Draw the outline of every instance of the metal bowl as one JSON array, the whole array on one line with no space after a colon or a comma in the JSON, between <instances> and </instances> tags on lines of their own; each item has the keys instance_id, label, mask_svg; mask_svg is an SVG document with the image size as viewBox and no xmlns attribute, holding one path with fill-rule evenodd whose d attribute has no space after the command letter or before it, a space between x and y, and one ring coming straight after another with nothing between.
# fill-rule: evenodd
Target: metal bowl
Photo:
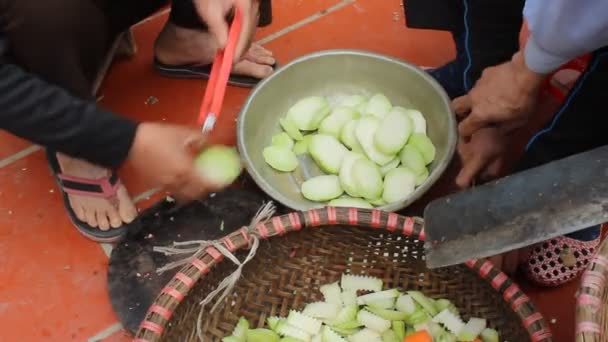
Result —
<instances>
[{"instance_id":1,"label":"metal bowl","mask_svg":"<svg viewBox=\"0 0 608 342\"><path fill-rule=\"evenodd\" d=\"M271 137L281 131L279 120L295 102L306 96L319 95L327 96L331 104L342 96L355 94L372 95L379 92L385 94L393 104L420 110L427 120L428 135L437 149L436 159L430 166L430 177L407 199L380 207L381 210L396 211L405 208L423 195L438 179L445 170L453 156L457 140L455 119L450 107L450 100L439 84L420 68L397 59L367 52L350 50L331 50L310 54L295 60L276 71L273 75L258 84L247 99L238 117L237 130L238 148L247 170L259 187L277 201L294 210L305 210L323 206L323 204L309 201L301 195L300 186L307 178L322 174L309 156L300 156L300 166L292 173L277 172L264 162L262 150L271 144Z\"/></svg>"}]
</instances>

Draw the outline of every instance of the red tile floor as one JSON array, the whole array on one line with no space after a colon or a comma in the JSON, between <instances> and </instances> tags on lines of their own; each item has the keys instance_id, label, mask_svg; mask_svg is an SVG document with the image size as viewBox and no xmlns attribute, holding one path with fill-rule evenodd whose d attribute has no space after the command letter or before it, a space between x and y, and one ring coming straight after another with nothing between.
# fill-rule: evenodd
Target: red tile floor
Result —
<instances>
[{"instance_id":1,"label":"red tile floor","mask_svg":"<svg viewBox=\"0 0 608 342\"><path fill-rule=\"evenodd\" d=\"M0 261L0 341L124 341L128 340L110 307L106 286L106 270L110 246L93 243L80 236L71 225L64 211L61 199L49 174L41 149L0 131ZM454 57L454 50L448 33L406 29L400 0L276 0L274 4L274 23L257 33L257 39L273 51L280 62L284 64L301 55L325 49L342 48L362 49L399 57L419 65L438 66ZM139 50L135 57L114 63L101 91L100 105L133 118L189 124L194 122L205 84L196 80L172 80L159 77L151 68L153 39L166 18L166 12L144 22L134 28ZM573 341L573 320L575 283L553 290L539 290L521 281L522 285L534 300L548 321L556 320L552 326L558 342ZM230 87L214 139L226 143L235 143L235 117L249 90ZM120 173L141 208L161 197L141 182L127 165ZM150 95L159 99L156 104L145 104ZM449 184L451 180L449 173L442 183Z\"/></svg>"}]
</instances>

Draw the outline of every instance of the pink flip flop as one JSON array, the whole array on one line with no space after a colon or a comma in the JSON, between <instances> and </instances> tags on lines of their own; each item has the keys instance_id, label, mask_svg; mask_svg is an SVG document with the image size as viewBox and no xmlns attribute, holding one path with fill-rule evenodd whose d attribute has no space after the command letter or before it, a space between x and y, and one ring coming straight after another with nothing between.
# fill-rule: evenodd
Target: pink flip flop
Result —
<instances>
[{"instance_id":1,"label":"pink flip flop","mask_svg":"<svg viewBox=\"0 0 608 342\"><path fill-rule=\"evenodd\" d=\"M70 194L84 196L103 198L111 200L116 198L117 190L121 183L117 174L113 171L110 176L92 180L62 174L60 166L56 157L56 153L52 151L47 151L47 158L52 172L63 198L64 205L68 213L69 218L81 234L90 239L97 242L109 243L121 240L126 234L131 224L124 224L119 228L111 228L105 231L91 226L87 223L80 220L75 213L70 204L68 196Z\"/></svg>"}]
</instances>

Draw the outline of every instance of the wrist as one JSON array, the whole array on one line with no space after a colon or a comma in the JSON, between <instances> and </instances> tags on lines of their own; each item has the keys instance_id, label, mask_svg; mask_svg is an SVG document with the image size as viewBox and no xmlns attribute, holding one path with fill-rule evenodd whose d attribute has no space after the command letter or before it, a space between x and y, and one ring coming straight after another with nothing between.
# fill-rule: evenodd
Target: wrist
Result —
<instances>
[{"instance_id":1,"label":"wrist","mask_svg":"<svg viewBox=\"0 0 608 342\"><path fill-rule=\"evenodd\" d=\"M535 72L528 68L526 64L523 52L519 51L513 57L511 61L514 69L515 75L515 80L519 88L528 93L534 93L538 91L542 85L546 77L546 75Z\"/></svg>"}]
</instances>

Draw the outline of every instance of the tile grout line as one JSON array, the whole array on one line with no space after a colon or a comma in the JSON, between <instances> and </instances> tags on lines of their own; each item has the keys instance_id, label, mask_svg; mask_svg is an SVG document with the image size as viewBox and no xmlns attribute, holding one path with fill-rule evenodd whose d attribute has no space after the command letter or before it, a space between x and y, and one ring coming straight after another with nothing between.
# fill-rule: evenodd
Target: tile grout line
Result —
<instances>
[{"instance_id":1,"label":"tile grout line","mask_svg":"<svg viewBox=\"0 0 608 342\"><path fill-rule=\"evenodd\" d=\"M20 151L5 158L0 160L0 168L6 167L7 166L38 151L42 149L40 146L36 145L32 145Z\"/></svg>"},{"instance_id":2,"label":"tile grout line","mask_svg":"<svg viewBox=\"0 0 608 342\"><path fill-rule=\"evenodd\" d=\"M257 41L258 44L262 45L274 40L282 36L316 20L320 18L330 14L351 4L357 0L343 0L338 3L328 8L318 12L300 21L286 27L268 36Z\"/></svg>"},{"instance_id":3,"label":"tile grout line","mask_svg":"<svg viewBox=\"0 0 608 342\"><path fill-rule=\"evenodd\" d=\"M121 323L116 323L106 328L88 339L87 342L98 342L103 340L104 339L109 337L115 333L121 330L123 327Z\"/></svg>"}]
</instances>

